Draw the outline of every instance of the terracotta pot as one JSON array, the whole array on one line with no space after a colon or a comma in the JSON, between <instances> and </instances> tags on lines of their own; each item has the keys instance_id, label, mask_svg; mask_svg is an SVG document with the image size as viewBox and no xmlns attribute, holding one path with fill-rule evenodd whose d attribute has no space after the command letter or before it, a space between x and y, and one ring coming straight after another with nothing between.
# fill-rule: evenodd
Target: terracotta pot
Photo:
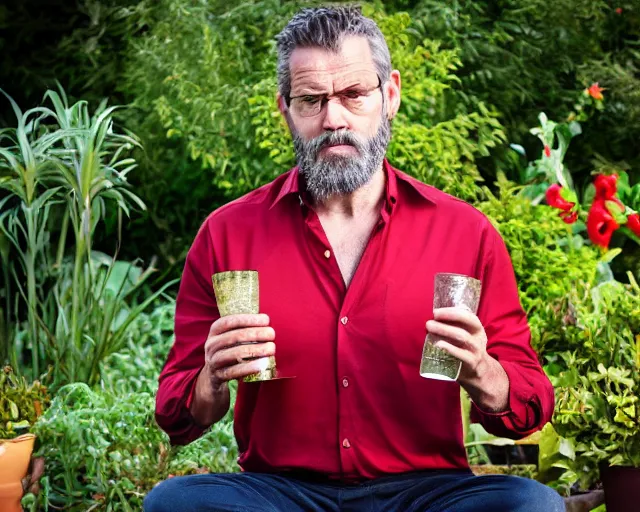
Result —
<instances>
[{"instance_id":1,"label":"terracotta pot","mask_svg":"<svg viewBox=\"0 0 640 512\"><path fill-rule=\"evenodd\" d=\"M23 495L22 480L27 474L35 439L35 435L31 434L25 434L13 439L7 440L0 440L0 511L5 512L22 512L22 508L20 502Z\"/></svg>"},{"instance_id":2,"label":"terracotta pot","mask_svg":"<svg viewBox=\"0 0 640 512\"><path fill-rule=\"evenodd\" d=\"M599 468L605 494L605 503L607 512L628 512L635 509L632 504L640 504L640 468L620 466L607 466Z\"/></svg>"}]
</instances>

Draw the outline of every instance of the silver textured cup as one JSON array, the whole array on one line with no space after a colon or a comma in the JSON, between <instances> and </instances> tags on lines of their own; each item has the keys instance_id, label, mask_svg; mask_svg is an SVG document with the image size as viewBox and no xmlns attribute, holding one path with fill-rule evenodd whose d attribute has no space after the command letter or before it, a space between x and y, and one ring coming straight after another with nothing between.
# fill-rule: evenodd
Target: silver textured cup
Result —
<instances>
[{"instance_id":1,"label":"silver textured cup","mask_svg":"<svg viewBox=\"0 0 640 512\"><path fill-rule=\"evenodd\" d=\"M448 307L460 307L465 308L476 314L478 309L481 292L481 281L466 275L448 273L439 273L435 275L433 309ZM435 347L433 343L439 341L437 337L428 333L424 344L420 368L420 376L427 378L452 381L457 380L461 369L462 362L440 348Z\"/></svg>"},{"instance_id":2,"label":"silver textured cup","mask_svg":"<svg viewBox=\"0 0 640 512\"><path fill-rule=\"evenodd\" d=\"M221 316L236 314L259 314L259 280L258 271L244 270L242 271L230 271L217 273L212 276L213 286L218 308ZM275 357L269 357L265 368L257 373L248 376L243 379L244 382L251 382L271 380L277 377Z\"/></svg>"}]
</instances>

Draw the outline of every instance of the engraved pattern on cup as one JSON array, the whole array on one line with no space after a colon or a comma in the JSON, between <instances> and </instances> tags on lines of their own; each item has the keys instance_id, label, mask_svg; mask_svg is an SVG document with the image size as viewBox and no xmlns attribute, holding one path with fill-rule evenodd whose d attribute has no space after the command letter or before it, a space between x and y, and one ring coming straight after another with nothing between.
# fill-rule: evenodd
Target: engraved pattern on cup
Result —
<instances>
[{"instance_id":1,"label":"engraved pattern on cup","mask_svg":"<svg viewBox=\"0 0 640 512\"><path fill-rule=\"evenodd\" d=\"M478 309L482 286L480 281L472 277L459 274L447 273L439 273L435 275L434 292L434 309L449 307L463 307L476 314ZM420 369L420 375L426 378L431 378L441 380L457 380L462 366L461 361L440 348L434 346L433 343L438 340L437 336L428 333L423 348Z\"/></svg>"},{"instance_id":2,"label":"engraved pattern on cup","mask_svg":"<svg viewBox=\"0 0 640 512\"><path fill-rule=\"evenodd\" d=\"M244 270L242 271L229 271L217 273L212 276L213 286L218 308L221 316L236 314L259 314L259 280L258 271ZM269 356L266 368L254 374L244 377L243 382L253 382L269 380L277 377L275 357Z\"/></svg>"}]
</instances>

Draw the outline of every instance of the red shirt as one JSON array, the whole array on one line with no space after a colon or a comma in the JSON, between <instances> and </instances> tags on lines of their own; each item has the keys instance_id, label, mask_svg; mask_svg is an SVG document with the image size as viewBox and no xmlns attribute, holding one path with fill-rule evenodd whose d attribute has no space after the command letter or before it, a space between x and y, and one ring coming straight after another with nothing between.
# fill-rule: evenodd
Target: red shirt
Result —
<instances>
[{"instance_id":1,"label":"red shirt","mask_svg":"<svg viewBox=\"0 0 640 512\"><path fill-rule=\"evenodd\" d=\"M468 467L463 441L458 383L421 378L419 368L427 321L432 318L434 273L451 272L474 276L484 283L478 315L488 335L488 352L502 364L510 380L509 411L497 414L485 413L474 406L471 416L493 434L518 438L542 427L551 417L554 405L553 389L530 346L530 331L521 305L509 255L499 233L482 213L465 203L393 169L385 159L386 195L380 218L349 287L345 287L336 259L316 213L301 198L296 169L212 213L204 222L188 254L176 305L175 342L161 375L155 418L175 444L189 443L203 433L190 416L189 407L196 378L204 363L204 346L211 324L219 317L212 285L212 275L219 271L252 269L260 271L260 312L268 314L276 334L276 358L279 371L296 379L257 383L239 383L234 414L240 466L246 471L275 472L304 469L342 480L359 480L412 470Z\"/></svg>"}]
</instances>

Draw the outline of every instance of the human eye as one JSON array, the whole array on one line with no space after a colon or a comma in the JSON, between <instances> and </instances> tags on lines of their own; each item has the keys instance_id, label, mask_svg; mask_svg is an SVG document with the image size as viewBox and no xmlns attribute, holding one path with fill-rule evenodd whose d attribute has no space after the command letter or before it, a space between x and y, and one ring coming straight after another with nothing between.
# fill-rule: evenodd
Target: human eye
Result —
<instances>
[{"instance_id":1,"label":"human eye","mask_svg":"<svg viewBox=\"0 0 640 512\"><path fill-rule=\"evenodd\" d=\"M302 103L312 105L318 102L319 101L319 97L314 95L308 95L300 97L301 104Z\"/></svg>"},{"instance_id":2,"label":"human eye","mask_svg":"<svg viewBox=\"0 0 640 512\"><path fill-rule=\"evenodd\" d=\"M342 96L348 99L357 99L364 95L363 92L357 89L351 89L353 90L349 90L342 93Z\"/></svg>"}]
</instances>

